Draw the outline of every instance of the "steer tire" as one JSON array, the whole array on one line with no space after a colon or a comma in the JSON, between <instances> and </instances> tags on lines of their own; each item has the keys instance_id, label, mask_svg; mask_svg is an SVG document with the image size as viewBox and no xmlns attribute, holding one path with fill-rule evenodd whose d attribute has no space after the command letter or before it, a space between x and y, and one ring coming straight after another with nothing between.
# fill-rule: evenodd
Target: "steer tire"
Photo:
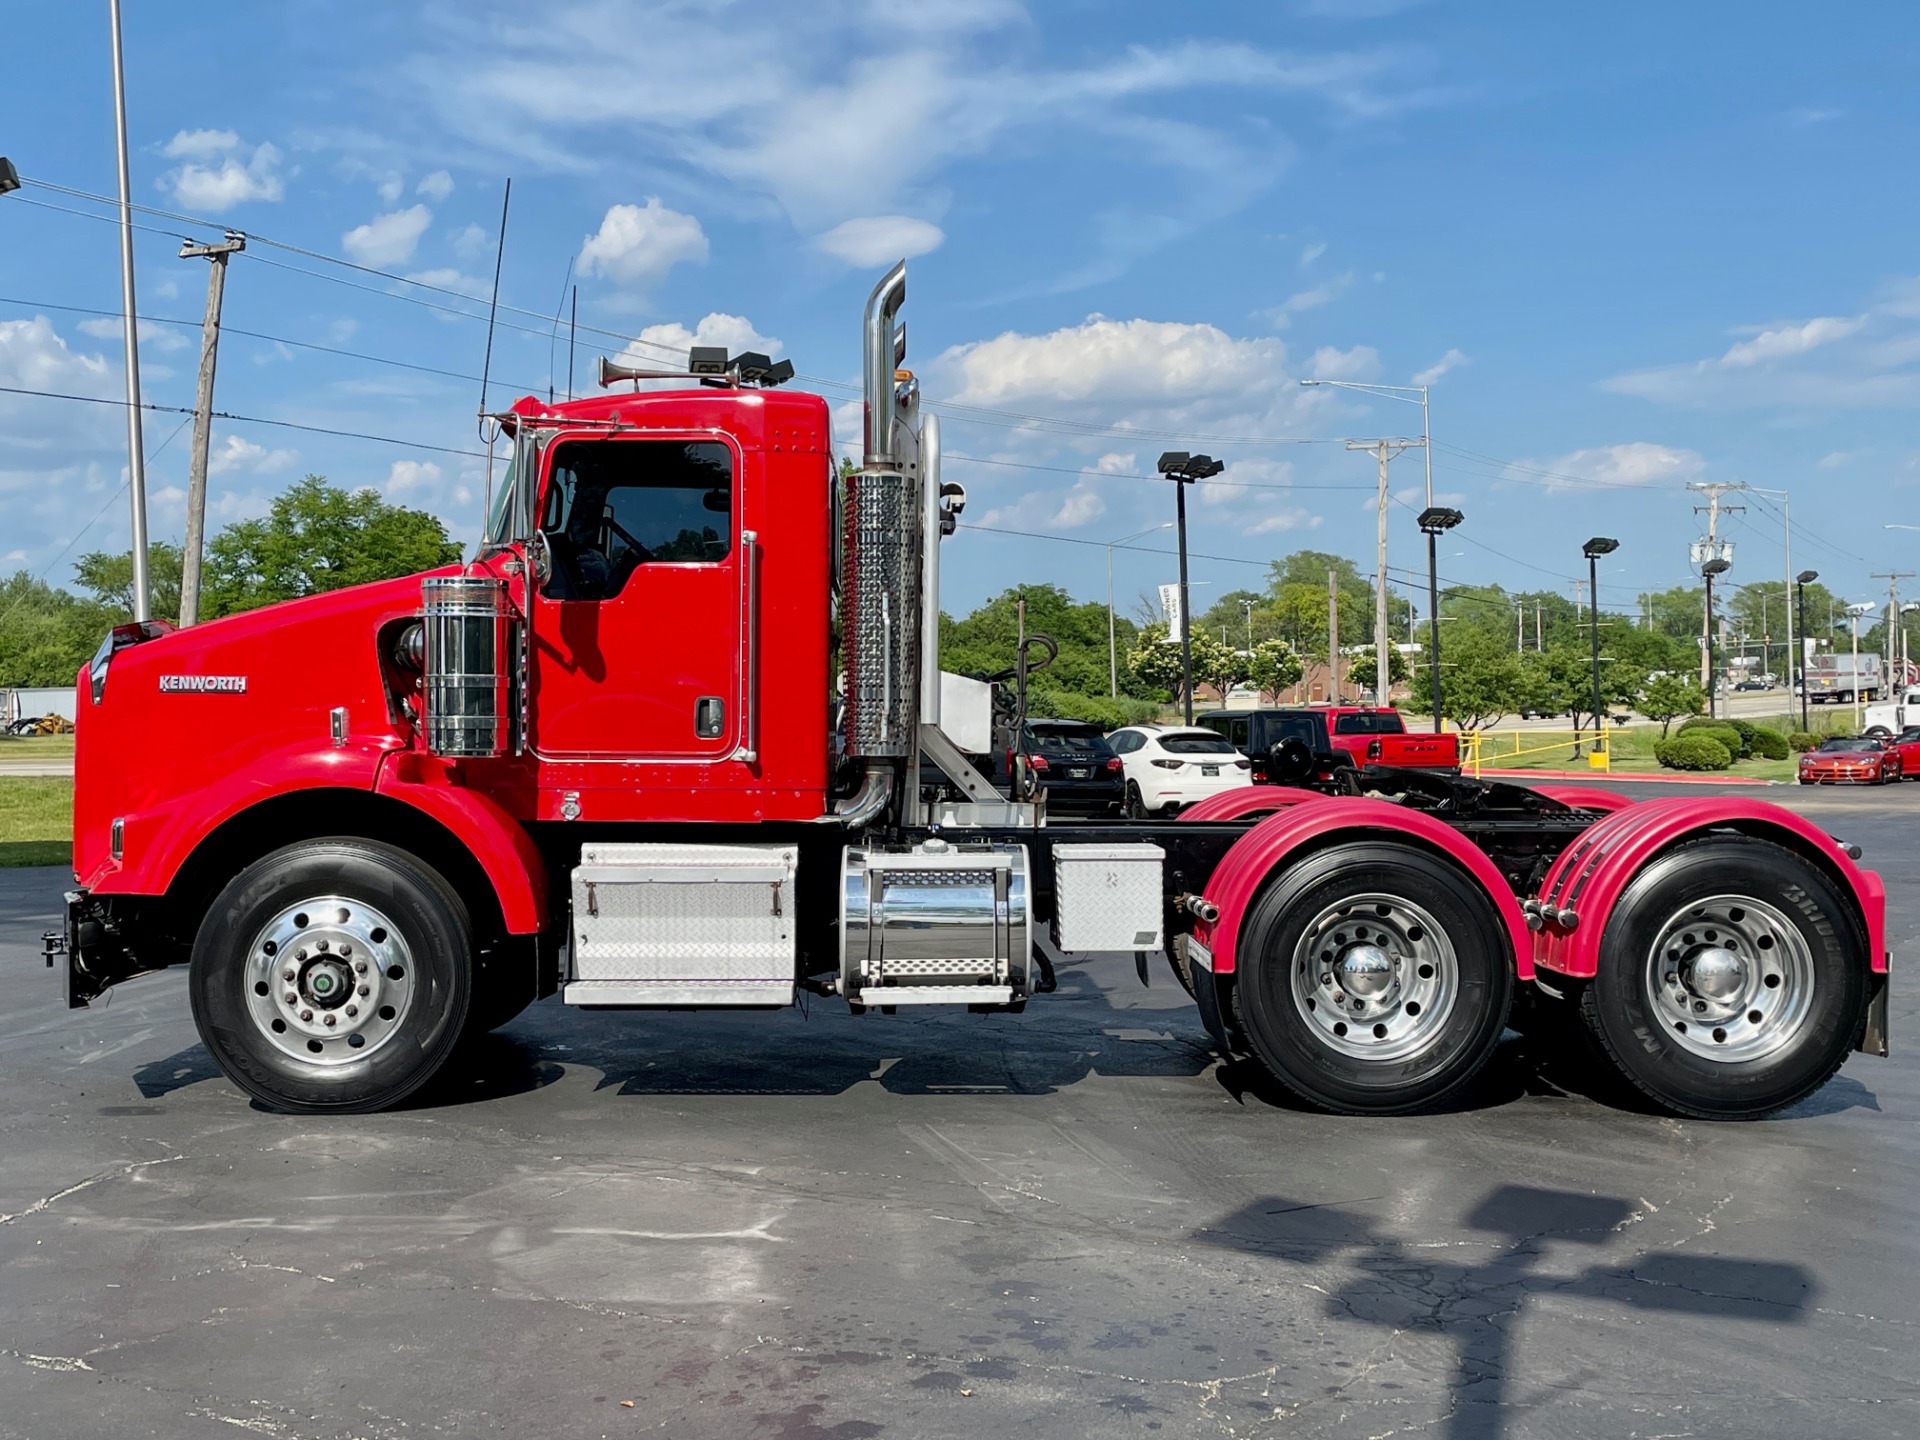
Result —
<instances>
[{"instance_id":1,"label":"steer tire","mask_svg":"<svg viewBox=\"0 0 1920 1440\"><path fill-rule=\"evenodd\" d=\"M1701 1119L1759 1119L1801 1101L1822 1087L1847 1059L1863 1024L1870 993L1866 939L1841 889L1816 863L1775 843L1750 837L1716 836L1687 843L1656 857L1628 886L1607 921L1596 975L1580 994L1581 1018L1598 1049L1638 1091L1669 1113ZM1688 944L1722 944L1748 963L1756 1009L1743 1009L1720 1028L1714 1016L1684 1020L1693 991L1664 982L1697 954Z\"/></svg>"},{"instance_id":2,"label":"steer tire","mask_svg":"<svg viewBox=\"0 0 1920 1440\"><path fill-rule=\"evenodd\" d=\"M1260 894L1240 930L1236 1017L1255 1056L1284 1087L1323 1110L1354 1115L1393 1115L1431 1108L1463 1088L1493 1053L1505 1028L1515 983L1508 930L1491 902L1470 876L1434 853L1388 840L1337 844L1288 866ZM1372 1058L1364 1054L1373 1027L1365 1021L1334 1034L1348 1012L1312 988L1322 980L1320 955L1367 937L1378 937L1380 953L1399 956L1409 977L1423 952L1450 976L1450 1001L1430 1003L1414 1025L1403 1013L1383 1017L1383 1028L1404 1023L1406 1034L1380 1043L1416 1047ZM1347 920L1328 918L1362 897L1370 897ZM1394 965L1393 995L1402 995L1402 965ZM1384 902L1392 917L1382 929L1375 902ZM1406 905L1424 916L1408 930ZM1425 952L1404 943L1412 931ZM1440 944L1449 958L1441 962L1431 948ZM1304 944L1317 921L1320 925L1312 945Z\"/></svg>"},{"instance_id":3,"label":"steer tire","mask_svg":"<svg viewBox=\"0 0 1920 1440\"><path fill-rule=\"evenodd\" d=\"M201 1038L227 1077L269 1109L292 1113L367 1113L394 1106L427 1082L453 1051L465 1027L471 990L472 928L465 905L442 877L408 853L370 840L340 837L301 842L273 852L243 870L213 902L194 941L189 974L192 1009ZM319 1028L331 1013L336 1028Z\"/></svg>"}]
</instances>

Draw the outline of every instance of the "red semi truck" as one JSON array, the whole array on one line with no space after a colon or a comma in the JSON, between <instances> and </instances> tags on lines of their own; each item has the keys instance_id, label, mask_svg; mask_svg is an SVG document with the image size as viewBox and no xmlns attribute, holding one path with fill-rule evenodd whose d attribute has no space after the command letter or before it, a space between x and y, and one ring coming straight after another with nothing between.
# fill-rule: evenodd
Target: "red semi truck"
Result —
<instances>
[{"instance_id":1,"label":"red semi truck","mask_svg":"<svg viewBox=\"0 0 1920 1440\"><path fill-rule=\"evenodd\" d=\"M1885 1053L1887 956L1882 883L1817 824L1757 800L1706 798L1631 803L1600 792L1490 785L1422 771L1373 772L1360 796L1272 786L1230 791L1165 821L1067 821L993 791L952 738L987 722L938 666L938 557L965 497L941 477L938 425L904 369L904 264L877 285L863 316L864 464L839 480L824 399L774 388L784 375L761 356L693 356L679 384L552 405L527 397L498 417L513 454L471 563L281 604L175 632L158 621L117 627L79 677L74 868L64 939L69 1004L82 1006L128 976L182 963L200 1036L233 1083L284 1112L365 1112L394 1104L424 1084L461 1044L544 996L603 1010L786 1007L804 989L880 1017L923 1004L1007 1014L1052 989L1052 958L1086 952L1167 953L1222 1053L1250 1055L1305 1099L1338 1112L1393 1113L1433 1104L1465 1084L1495 1047L1517 998L1574 1008L1604 1054L1660 1105L1691 1115L1746 1118L1792 1103L1822 1084L1855 1048ZM915 785L922 756L949 777L948 791ZM642 374L602 362L602 385Z\"/></svg>"}]
</instances>

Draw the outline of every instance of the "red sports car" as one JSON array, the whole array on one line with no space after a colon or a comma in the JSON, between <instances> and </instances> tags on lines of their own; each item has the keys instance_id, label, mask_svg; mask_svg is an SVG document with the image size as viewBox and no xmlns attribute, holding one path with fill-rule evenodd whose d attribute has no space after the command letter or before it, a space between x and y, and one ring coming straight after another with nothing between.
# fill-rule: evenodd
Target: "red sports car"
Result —
<instances>
[{"instance_id":1,"label":"red sports car","mask_svg":"<svg viewBox=\"0 0 1920 1440\"><path fill-rule=\"evenodd\" d=\"M1908 727L1888 742L1900 758L1902 778L1920 776L1920 727Z\"/></svg>"},{"instance_id":2,"label":"red sports car","mask_svg":"<svg viewBox=\"0 0 1920 1440\"><path fill-rule=\"evenodd\" d=\"M1801 784L1831 783L1881 784L1901 781L1904 769L1900 752L1892 740L1873 736L1828 738L1817 750L1802 754L1797 774Z\"/></svg>"}]
</instances>

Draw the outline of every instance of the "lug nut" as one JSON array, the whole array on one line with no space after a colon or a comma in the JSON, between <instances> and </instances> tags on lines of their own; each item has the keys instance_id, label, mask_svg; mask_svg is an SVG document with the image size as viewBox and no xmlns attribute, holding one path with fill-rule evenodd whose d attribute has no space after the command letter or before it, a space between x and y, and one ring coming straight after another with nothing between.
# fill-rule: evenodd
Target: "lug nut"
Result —
<instances>
[{"instance_id":1,"label":"lug nut","mask_svg":"<svg viewBox=\"0 0 1920 1440\"><path fill-rule=\"evenodd\" d=\"M309 1009L303 1009L300 1013L300 1019L304 1022L311 1022L314 1013Z\"/></svg>"},{"instance_id":2,"label":"lug nut","mask_svg":"<svg viewBox=\"0 0 1920 1440\"><path fill-rule=\"evenodd\" d=\"M370 993L370 986L363 984L358 987L357 994L362 997L367 997Z\"/></svg>"},{"instance_id":3,"label":"lug nut","mask_svg":"<svg viewBox=\"0 0 1920 1440\"><path fill-rule=\"evenodd\" d=\"M323 1024L328 1027L333 1027L336 1023L337 1018L333 1013L328 1013L323 1018Z\"/></svg>"},{"instance_id":4,"label":"lug nut","mask_svg":"<svg viewBox=\"0 0 1920 1440\"><path fill-rule=\"evenodd\" d=\"M348 957L351 953L351 947L349 943L344 942L340 945L338 953L342 957Z\"/></svg>"},{"instance_id":5,"label":"lug nut","mask_svg":"<svg viewBox=\"0 0 1920 1440\"><path fill-rule=\"evenodd\" d=\"M323 953L327 952L329 948L329 941L322 939L316 942L316 949Z\"/></svg>"},{"instance_id":6,"label":"lug nut","mask_svg":"<svg viewBox=\"0 0 1920 1440\"><path fill-rule=\"evenodd\" d=\"M296 953L294 958L298 961L303 961L308 957L308 952L306 948L302 947Z\"/></svg>"},{"instance_id":7,"label":"lug nut","mask_svg":"<svg viewBox=\"0 0 1920 1440\"><path fill-rule=\"evenodd\" d=\"M283 971L282 977L285 982L290 984L295 981L297 972L293 968L289 968Z\"/></svg>"},{"instance_id":8,"label":"lug nut","mask_svg":"<svg viewBox=\"0 0 1920 1440\"><path fill-rule=\"evenodd\" d=\"M358 1015L358 1006L353 1004L348 1004L345 1008L345 1012L348 1017L353 1017Z\"/></svg>"},{"instance_id":9,"label":"lug nut","mask_svg":"<svg viewBox=\"0 0 1920 1440\"><path fill-rule=\"evenodd\" d=\"M285 1003L292 1005L297 1003L297 994L291 990L285 993Z\"/></svg>"},{"instance_id":10,"label":"lug nut","mask_svg":"<svg viewBox=\"0 0 1920 1440\"><path fill-rule=\"evenodd\" d=\"M354 967L356 973L363 975L367 973L368 967L366 961L356 961Z\"/></svg>"}]
</instances>

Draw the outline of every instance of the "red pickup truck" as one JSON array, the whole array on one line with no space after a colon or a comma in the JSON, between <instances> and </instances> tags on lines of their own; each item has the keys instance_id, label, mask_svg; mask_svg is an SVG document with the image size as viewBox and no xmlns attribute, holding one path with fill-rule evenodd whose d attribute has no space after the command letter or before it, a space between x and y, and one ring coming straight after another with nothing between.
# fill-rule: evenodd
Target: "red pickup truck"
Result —
<instances>
[{"instance_id":1,"label":"red pickup truck","mask_svg":"<svg viewBox=\"0 0 1920 1440\"><path fill-rule=\"evenodd\" d=\"M1373 764L1409 768L1458 770L1460 764L1458 738L1455 733L1408 732L1402 714L1393 708L1341 707L1324 707L1333 748L1349 755L1357 765Z\"/></svg>"}]
</instances>

